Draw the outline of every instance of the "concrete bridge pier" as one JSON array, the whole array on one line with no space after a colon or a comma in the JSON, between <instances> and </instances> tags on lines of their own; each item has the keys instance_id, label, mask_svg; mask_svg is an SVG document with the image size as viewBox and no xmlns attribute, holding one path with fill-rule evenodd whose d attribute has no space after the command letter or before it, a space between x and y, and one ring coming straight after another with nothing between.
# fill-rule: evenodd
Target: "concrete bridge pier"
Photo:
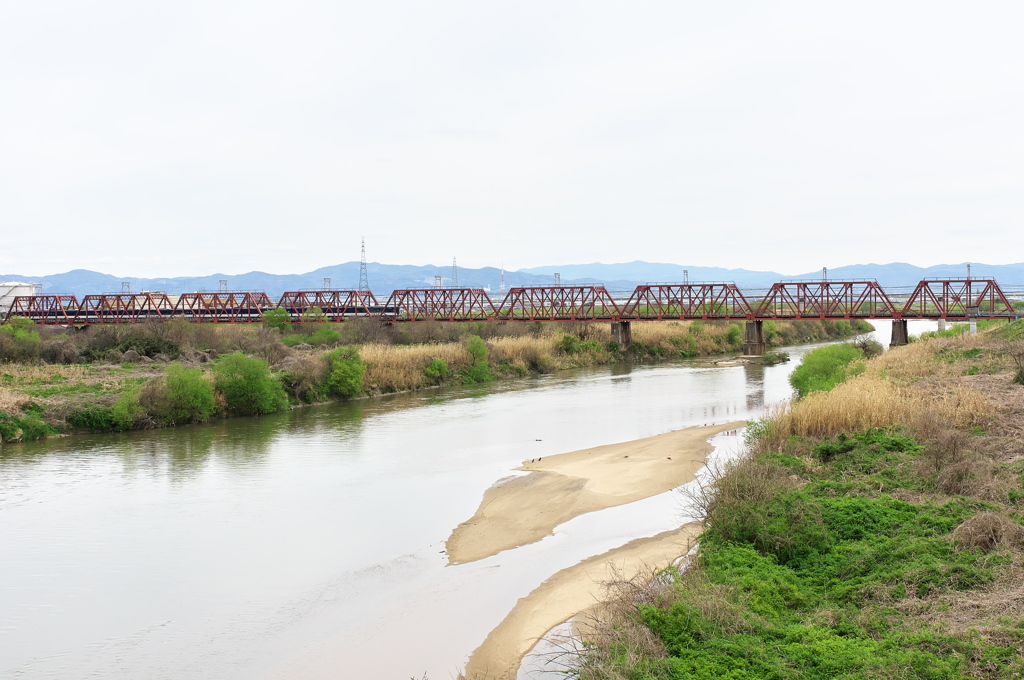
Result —
<instances>
[{"instance_id":1,"label":"concrete bridge pier","mask_svg":"<svg viewBox=\"0 0 1024 680\"><path fill-rule=\"evenodd\" d=\"M906 319L893 319L892 324L890 347L903 346L909 344L908 328Z\"/></svg>"},{"instance_id":2,"label":"concrete bridge pier","mask_svg":"<svg viewBox=\"0 0 1024 680\"><path fill-rule=\"evenodd\" d=\"M940 331L945 331L946 329L946 319L944 318L940 318L939 320L938 318L938 323L937 330Z\"/></svg>"},{"instance_id":3,"label":"concrete bridge pier","mask_svg":"<svg viewBox=\"0 0 1024 680\"><path fill-rule=\"evenodd\" d=\"M631 327L629 321L613 321L611 324L611 335L612 341L616 342L621 349L627 349L631 344Z\"/></svg>"},{"instance_id":4,"label":"concrete bridge pier","mask_svg":"<svg viewBox=\"0 0 1024 680\"><path fill-rule=\"evenodd\" d=\"M745 327L745 336L743 349L744 355L751 356L760 356L764 354L766 350L766 344L764 339L763 324L763 320L747 320Z\"/></svg>"}]
</instances>

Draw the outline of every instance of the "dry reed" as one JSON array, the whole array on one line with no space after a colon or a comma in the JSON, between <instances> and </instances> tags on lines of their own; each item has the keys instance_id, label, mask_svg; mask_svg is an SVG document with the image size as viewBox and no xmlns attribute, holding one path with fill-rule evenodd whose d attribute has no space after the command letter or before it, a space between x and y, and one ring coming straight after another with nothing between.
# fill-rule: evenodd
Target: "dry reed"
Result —
<instances>
[{"instance_id":1,"label":"dry reed","mask_svg":"<svg viewBox=\"0 0 1024 680\"><path fill-rule=\"evenodd\" d=\"M0 388L0 412L14 413L18 411L20 406L28 400L24 395L5 388Z\"/></svg>"},{"instance_id":2,"label":"dry reed","mask_svg":"<svg viewBox=\"0 0 1024 680\"><path fill-rule=\"evenodd\" d=\"M422 388L432 384L423 370L436 358L445 361L449 369L454 371L469 367L472 357L463 345L451 343L432 345L400 345L369 344L360 347L360 356L366 364L366 374L363 383L375 391L390 392Z\"/></svg>"},{"instance_id":3,"label":"dry reed","mask_svg":"<svg viewBox=\"0 0 1024 680\"><path fill-rule=\"evenodd\" d=\"M0 372L12 376L12 382L23 384L53 380L55 378L82 380L89 375L89 368L83 365L39 364L4 364L0 370Z\"/></svg>"},{"instance_id":4,"label":"dry reed","mask_svg":"<svg viewBox=\"0 0 1024 680\"><path fill-rule=\"evenodd\" d=\"M979 416L992 412L993 406L985 396L975 389L960 384L943 389L937 387L927 390L897 384L872 373L854 377L827 392L816 392L792 404L782 412L776 414L775 437L829 435L839 432L853 432L870 428L897 425L911 425L924 414L931 413L955 427L967 427L975 423Z\"/></svg>"}]
</instances>

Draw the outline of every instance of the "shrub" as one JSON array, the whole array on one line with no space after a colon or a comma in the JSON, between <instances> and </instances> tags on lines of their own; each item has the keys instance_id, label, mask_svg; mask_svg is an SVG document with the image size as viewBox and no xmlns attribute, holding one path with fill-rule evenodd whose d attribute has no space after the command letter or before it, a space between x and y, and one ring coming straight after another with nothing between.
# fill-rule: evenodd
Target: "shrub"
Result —
<instances>
[{"instance_id":1,"label":"shrub","mask_svg":"<svg viewBox=\"0 0 1024 680\"><path fill-rule=\"evenodd\" d=\"M472 356L472 364L462 372L462 379L464 384L471 384L493 380L493 375L489 369L488 360L488 350L486 345L480 336L472 335L467 338L466 349Z\"/></svg>"},{"instance_id":2,"label":"shrub","mask_svg":"<svg viewBox=\"0 0 1024 680\"><path fill-rule=\"evenodd\" d=\"M448 367L447 362L442 359L435 358L431 362L424 370L426 376L433 381L439 383L451 375L451 371Z\"/></svg>"},{"instance_id":3,"label":"shrub","mask_svg":"<svg viewBox=\"0 0 1024 680\"><path fill-rule=\"evenodd\" d=\"M78 410L70 414L67 418L67 422L75 428L83 429L93 433L109 432L115 429L113 414L110 408L103 407L95 405L89 405Z\"/></svg>"},{"instance_id":4,"label":"shrub","mask_svg":"<svg viewBox=\"0 0 1024 680\"><path fill-rule=\"evenodd\" d=\"M49 363L62 364L72 364L77 363L80 359L80 353L77 347L71 339L67 335L63 335L56 338L41 342L39 350L40 357Z\"/></svg>"},{"instance_id":5,"label":"shrub","mask_svg":"<svg viewBox=\"0 0 1024 680\"><path fill-rule=\"evenodd\" d=\"M286 360L282 367L284 371L282 378L284 385L297 400L308 403L326 400L328 396L326 381L327 362L324 356L310 353L297 355Z\"/></svg>"},{"instance_id":6,"label":"shrub","mask_svg":"<svg viewBox=\"0 0 1024 680\"><path fill-rule=\"evenodd\" d=\"M0 325L0 360L13 361L24 361L33 359L38 356L40 337L38 331L32 330L33 320L24 317L14 316L6 324Z\"/></svg>"},{"instance_id":7,"label":"shrub","mask_svg":"<svg viewBox=\"0 0 1024 680\"><path fill-rule=\"evenodd\" d=\"M742 331L738 325L734 324L729 324L726 337L728 344L735 345L740 343Z\"/></svg>"},{"instance_id":8,"label":"shrub","mask_svg":"<svg viewBox=\"0 0 1024 680\"><path fill-rule=\"evenodd\" d=\"M580 340L576 337L572 335L563 335L557 345L559 350L567 354L576 354L580 352Z\"/></svg>"},{"instance_id":9,"label":"shrub","mask_svg":"<svg viewBox=\"0 0 1024 680\"><path fill-rule=\"evenodd\" d=\"M855 360L864 358L864 351L852 344L840 344L821 347L806 353L802 362L790 376L790 384L803 396L815 391L829 391L855 372L849 368L849 364Z\"/></svg>"},{"instance_id":10,"label":"shrub","mask_svg":"<svg viewBox=\"0 0 1024 680\"><path fill-rule=\"evenodd\" d=\"M138 387L128 386L110 408L112 419L113 429L120 431L134 429L146 418L147 414L145 409L140 402L140 391Z\"/></svg>"},{"instance_id":11,"label":"shrub","mask_svg":"<svg viewBox=\"0 0 1024 680\"><path fill-rule=\"evenodd\" d=\"M292 348L300 344L308 344L310 337L300 333L285 335L280 341L287 347Z\"/></svg>"},{"instance_id":12,"label":"shrub","mask_svg":"<svg viewBox=\"0 0 1024 680\"><path fill-rule=\"evenodd\" d=\"M283 410L288 407L288 401L283 387L279 380L271 373L267 362L253 357L247 357L239 352L222 356L213 368L216 388L225 398L227 410L234 415L257 415L271 413Z\"/></svg>"},{"instance_id":13,"label":"shrub","mask_svg":"<svg viewBox=\"0 0 1024 680\"><path fill-rule=\"evenodd\" d=\"M176 358L180 352L180 348L177 343L167 338L151 335L146 335L139 333L133 333L119 342L115 347L121 352L133 350L142 356L152 357L158 354L163 354L171 358Z\"/></svg>"},{"instance_id":14,"label":"shrub","mask_svg":"<svg viewBox=\"0 0 1024 680\"><path fill-rule=\"evenodd\" d=\"M338 343L340 338L340 333L336 330L327 327L323 327L314 332L309 338L310 345L319 346L333 345Z\"/></svg>"},{"instance_id":15,"label":"shrub","mask_svg":"<svg viewBox=\"0 0 1024 680\"><path fill-rule=\"evenodd\" d=\"M331 351L328 355L328 372L327 385L329 393L333 396L345 399L356 397L363 392L363 379L366 370L366 366L355 347L343 347Z\"/></svg>"},{"instance_id":16,"label":"shrub","mask_svg":"<svg viewBox=\"0 0 1024 680\"><path fill-rule=\"evenodd\" d=\"M282 308L274 308L263 313L262 318L263 322L268 328L279 329L284 329L290 324L290 316L287 310Z\"/></svg>"},{"instance_id":17,"label":"shrub","mask_svg":"<svg viewBox=\"0 0 1024 680\"><path fill-rule=\"evenodd\" d=\"M216 412L216 404L211 384L200 369L170 366L165 377L151 379L139 392L139 402L158 423L168 425L205 421Z\"/></svg>"},{"instance_id":18,"label":"shrub","mask_svg":"<svg viewBox=\"0 0 1024 680\"><path fill-rule=\"evenodd\" d=\"M32 411L21 417L14 416L0 411L0 442L27 441L44 438L52 434L57 434L57 430L43 421L37 412Z\"/></svg>"}]
</instances>

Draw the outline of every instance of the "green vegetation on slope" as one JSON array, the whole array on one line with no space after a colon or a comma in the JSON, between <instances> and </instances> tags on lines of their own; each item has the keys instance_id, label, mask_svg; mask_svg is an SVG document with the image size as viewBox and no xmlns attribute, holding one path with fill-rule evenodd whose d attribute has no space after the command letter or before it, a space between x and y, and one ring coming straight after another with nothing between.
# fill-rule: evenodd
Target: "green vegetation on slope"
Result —
<instances>
[{"instance_id":1,"label":"green vegetation on slope","mask_svg":"<svg viewBox=\"0 0 1024 680\"><path fill-rule=\"evenodd\" d=\"M751 452L693 498L706 517L699 553L681 573L671 570L652 586L623 589L625 596L611 605L573 669L574 676L588 680L780 679L927 678L1016 678L1024 674L1024 609L1018 597L1024 574L1024 447L1016 435L1024 421L1016 405L1020 388L1013 385L1007 344L975 336L959 339L936 338L869 360L864 373L827 392L819 392L751 428ZM845 431L842 424L880 418L877 401L897 394L908 409L884 408L891 426ZM1003 411L985 395L1001 395L1011 407ZM988 357L984 372L971 369L982 357ZM975 388L962 384L969 374ZM819 434L796 436L809 428Z\"/></svg>"}]
</instances>

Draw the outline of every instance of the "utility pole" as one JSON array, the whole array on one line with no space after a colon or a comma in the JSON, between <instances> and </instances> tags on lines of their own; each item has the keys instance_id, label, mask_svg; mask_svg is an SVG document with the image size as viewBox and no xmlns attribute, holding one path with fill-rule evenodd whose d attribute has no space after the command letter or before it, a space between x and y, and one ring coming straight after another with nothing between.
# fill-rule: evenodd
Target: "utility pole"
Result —
<instances>
[{"instance_id":1,"label":"utility pole","mask_svg":"<svg viewBox=\"0 0 1024 680\"><path fill-rule=\"evenodd\" d=\"M453 255L452 273L451 280L451 285L454 289L458 287L458 272L457 268L456 259Z\"/></svg>"},{"instance_id":2,"label":"utility pole","mask_svg":"<svg viewBox=\"0 0 1024 680\"><path fill-rule=\"evenodd\" d=\"M368 292L369 288L367 272L365 246L365 238L361 238L361 254L359 284L358 288L360 292Z\"/></svg>"}]
</instances>

